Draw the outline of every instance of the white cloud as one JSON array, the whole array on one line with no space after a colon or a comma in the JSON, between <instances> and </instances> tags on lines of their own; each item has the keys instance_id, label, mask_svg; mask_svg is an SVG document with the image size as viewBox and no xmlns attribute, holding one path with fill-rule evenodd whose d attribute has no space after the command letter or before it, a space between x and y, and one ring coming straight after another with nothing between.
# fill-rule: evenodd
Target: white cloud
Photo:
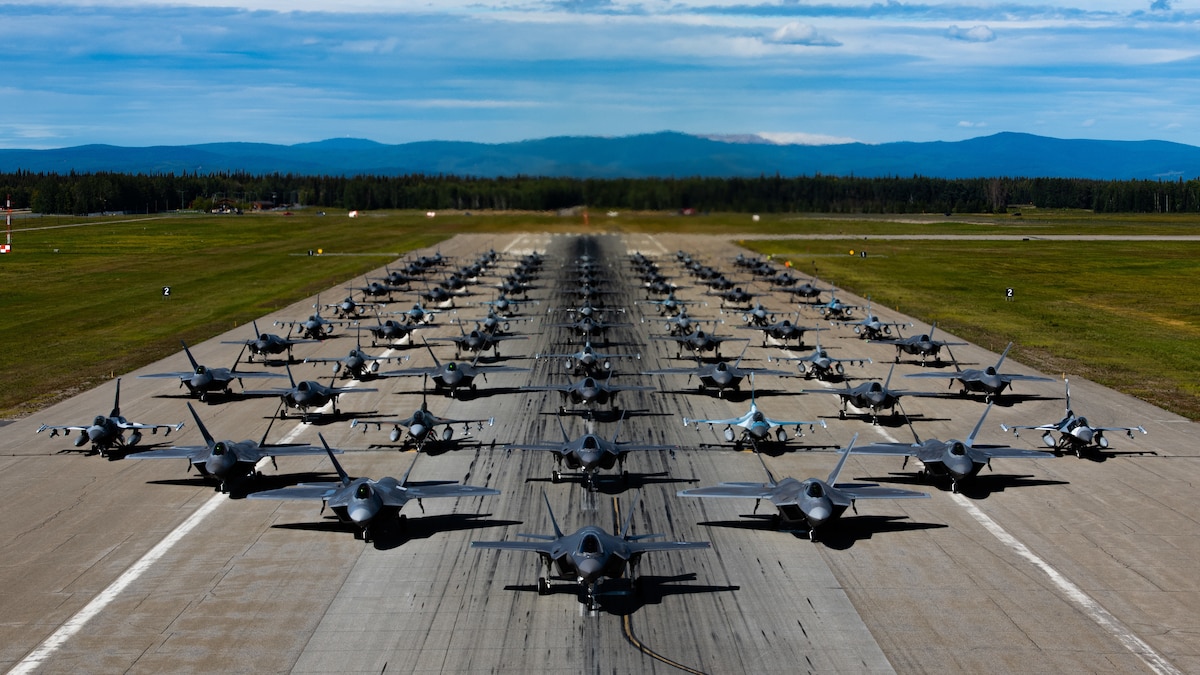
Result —
<instances>
[{"instance_id":1,"label":"white cloud","mask_svg":"<svg viewBox=\"0 0 1200 675\"><path fill-rule=\"evenodd\" d=\"M790 22L773 32L768 39L773 43L814 46L841 46L840 42L819 33L814 26L798 22Z\"/></svg>"},{"instance_id":2,"label":"white cloud","mask_svg":"<svg viewBox=\"0 0 1200 675\"><path fill-rule=\"evenodd\" d=\"M977 25L967 29L960 28L956 25L951 25L947 32L948 37L957 40L980 43L985 42L990 42L996 39L995 33L988 27L984 25Z\"/></svg>"},{"instance_id":3,"label":"white cloud","mask_svg":"<svg viewBox=\"0 0 1200 675\"><path fill-rule=\"evenodd\" d=\"M987 126L987 122L975 122L963 120L958 122L956 126L960 128L982 128Z\"/></svg>"},{"instance_id":4,"label":"white cloud","mask_svg":"<svg viewBox=\"0 0 1200 675\"><path fill-rule=\"evenodd\" d=\"M776 144L783 145L836 145L862 142L857 139L849 137L841 137L829 135L800 132L759 132L755 135Z\"/></svg>"}]
</instances>

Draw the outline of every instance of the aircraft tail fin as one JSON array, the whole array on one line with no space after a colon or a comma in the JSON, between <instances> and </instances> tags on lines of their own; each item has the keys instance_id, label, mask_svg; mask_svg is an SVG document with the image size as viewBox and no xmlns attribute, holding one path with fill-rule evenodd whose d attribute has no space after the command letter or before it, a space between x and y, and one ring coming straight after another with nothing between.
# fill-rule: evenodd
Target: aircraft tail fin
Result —
<instances>
[{"instance_id":1,"label":"aircraft tail fin","mask_svg":"<svg viewBox=\"0 0 1200 675\"><path fill-rule=\"evenodd\" d=\"M549 516L554 532L555 537L560 538L564 536L558 524L545 491L543 489L542 493L543 499L548 511Z\"/></svg>"},{"instance_id":2,"label":"aircraft tail fin","mask_svg":"<svg viewBox=\"0 0 1200 675\"><path fill-rule=\"evenodd\" d=\"M119 401L120 395L120 386L121 378L117 378L116 381L116 394L115 392L113 407L110 413L110 417L120 417L120 411Z\"/></svg>"},{"instance_id":3,"label":"aircraft tail fin","mask_svg":"<svg viewBox=\"0 0 1200 675\"><path fill-rule=\"evenodd\" d=\"M1014 343L1010 341L1007 346L1003 353L993 368L998 372L1000 370L1001 366Z\"/></svg>"},{"instance_id":4,"label":"aircraft tail fin","mask_svg":"<svg viewBox=\"0 0 1200 675\"><path fill-rule=\"evenodd\" d=\"M290 369L290 363L286 363L285 366L286 371L288 375L290 384L293 389L297 386L293 376L292 372Z\"/></svg>"},{"instance_id":5,"label":"aircraft tail fin","mask_svg":"<svg viewBox=\"0 0 1200 675\"><path fill-rule=\"evenodd\" d=\"M994 402L988 404L975 427L965 441L965 445L972 448L975 438L982 427L982 426L987 415L994 403Z\"/></svg>"},{"instance_id":6,"label":"aircraft tail fin","mask_svg":"<svg viewBox=\"0 0 1200 675\"><path fill-rule=\"evenodd\" d=\"M747 341L738 357L733 366L735 369L739 367L748 348L750 343ZM697 357L697 361L699 361L699 357Z\"/></svg>"},{"instance_id":7,"label":"aircraft tail fin","mask_svg":"<svg viewBox=\"0 0 1200 675\"><path fill-rule=\"evenodd\" d=\"M623 539L629 539L628 533L631 527L633 518L642 495L642 491L639 489L634 498L619 535Z\"/></svg>"},{"instance_id":8,"label":"aircraft tail fin","mask_svg":"<svg viewBox=\"0 0 1200 675\"><path fill-rule=\"evenodd\" d=\"M613 443L616 443L618 437L622 427L623 423L626 418L626 411L622 410L615 430L612 439L611 439Z\"/></svg>"},{"instance_id":9,"label":"aircraft tail fin","mask_svg":"<svg viewBox=\"0 0 1200 675\"><path fill-rule=\"evenodd\" d=\"M415 467L416 462L421 453L419 446L415 453L413 461L408 468L400 480L400 487L406 487L411 473Z\"/></svg>"},{"instance_id":10,"label":"aircraft tail fin","mask_svg":"<svg viewBox=\"0 0 1200 675\"><path fill-rule=\"evenodd\" d=\"M197 413L190 402L186 403L188 409L193 417L201 434L204 439L206 444L210 449L215 446L215 440L199 417Z\"/></svg>"},{"instance_id":11,"label":"aircraft tail fin","mask_svg":"<svg viewBox=\"0 0 1200 675\"><path fill-rule=\"evenodd\" d=\"M570 438L568 434L565 429L565 425L564 425L562 420L562 416L557 416L557 418L563 438L564 443L570 443Z\"/></svg>"},{"instance_id":12,"label":"aircraft tail fin","mask_svg":"<svg viewBox=\"0 0 1200 675\"><path fill-rule=\"evenodd\" d=\"M842 454L834 468L828 476L826 483L830 485L835 485L840 473L856 442L858 437L858 433L856 433Z\"/></svg>"},{"instance_id":13,"label":"aircraft tail fin","mask_svg":"<svg viewBox=\"0 0 1200 675\"><path fill-rule=\"evenodd\" d=\"M893 374L894 370L895 363L894 362L889 370L889 373L882 387L886 390L889 388L890 380Z\"/></svg>"},{"instance_id":14,"label":"aircraft tail fin","mask_svg":"<svg viewBox=\"0 0 1200 675\"><path fill-rule=\"evenodd\" d=\"M435 366L439 368L441 367L441 364L432 350L432 349L424 338L422 338L422 341L434 362Z\"/></svg>"},{"instance_id":15,"label":"aircraft tail fin","mask_svg":"<svg viewBox=\"0 0 1200 675\"><path fill-rule=\"evenodd\" d=\"M768 486L774 487L778 485L778 480L766 464L762 454L756 448L754 451L755 456L759 459L760 463L763 467L768 479Z\"/></svg>"},{"instance_id":16,"label":"aircraft tail fin","mask_svg":"<svg viewBox=\"0 0 1200 675\"><path fill-rule=\"evenodd\" d=\"M334 467L338 474L343 486L347 486L351 483L351 479L337 460L331 448L322 434L318 432L318 435Z\"/></svg>"},{"instance_id":17,"label":"aircraft tail fin","mask_svg":"<svg viewBox=\"0 0 1200 675\"><path fill-rule=\"evenodd\" d=\"M191 353L189 348L183 340L180 340L181 344L190 363L192 367L193 371L198 370L200 366Z\"/></svg>"}]
</instances>

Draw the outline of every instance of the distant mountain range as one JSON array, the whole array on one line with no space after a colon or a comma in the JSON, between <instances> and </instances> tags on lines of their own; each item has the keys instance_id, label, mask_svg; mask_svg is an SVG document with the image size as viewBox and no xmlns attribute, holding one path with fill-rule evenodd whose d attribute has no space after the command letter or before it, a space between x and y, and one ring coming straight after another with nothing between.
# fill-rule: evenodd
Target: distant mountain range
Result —
<instances>
[{"instance_id":1,"label":"distant mountain range","mask_svg":"<svg viewBox=\"0 0 1200 675\"><path fill-rule=\"evenodd\" d=\"M762 175L914 176L949 178L1004 177L1055 177L1105 179L1191 179L1200 176L1200 151L1198 147L1162 141L1065 140L1018 133L1003 133L956 142L902 142L881 144L781 145L756 136L704 137L671 132L620 137L559 137L500 144L440 141L387 145L360 139L335 139L289 146L251 143L216 143L182 146L130 147L91 145L49 150L0 150L0 172L27 171L53 173L105 171L142 174L246 172L251 174L286 173L305 175L372 175L439 174L486 177L525 175L583 178L703 177L754 177Z\"/></svg>"}]
</instances>

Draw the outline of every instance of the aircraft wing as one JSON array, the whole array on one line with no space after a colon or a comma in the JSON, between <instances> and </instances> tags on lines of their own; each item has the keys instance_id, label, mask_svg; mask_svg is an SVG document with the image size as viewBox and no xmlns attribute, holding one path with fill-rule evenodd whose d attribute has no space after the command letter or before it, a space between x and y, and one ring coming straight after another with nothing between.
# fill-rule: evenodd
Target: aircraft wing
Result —
<instances>
[{"instance_id":1,"label":"aircraft wing","mask_svg":"<svg viewBox=\"0 0 1200 675\"><path fill-rule=\"evenodd\" d=\"M916 498L930 498L927 493L875 485L859 484L836 484L834 488L845 493L852 499L893 499ZM857 446L854 450L855 454L860 453Z\"/></svg>"},{"instance_id":2,"label":"aircraft wing","mask_svg":"<svg viewBox=\"0 0 1200 675\"><path fill-rule=\"evenodd\" d=\"M853 449L853 454L860 455L909 456L918 456L923 446L903 443L872 443L863 445L855 445Z\"/></svg>"},{"instance_id":3,"label":"aircraft wing","mask_svg":"<svg viewBox=\"0 0 1200 675\"><path fill-rule=\"evenodd\" d=\"M724 482L714 486L687 489L678 491L676 496L687 497L720 498L739 498L770 499L774 492L775 487L768 484L735 482Z\"/></svg>"},{"instance_id":4,"label":"aircraft wing","mask_svg":"<svg viewBox=\"0 0 1200 675\"><path fill-rule=\"evenodd\" d=\"M332 387L331 389L335 395L339 395L351 393L361 393L378 392L377 388L340 387L339 387Z\"/></svg>"},{"instance_id":5,"label":"aircraft wing","mask_svg":"<svg viewBox=\"0 0 1200 675\"><path fill-rule=\"evenodd\" d=\"M542 541L471 541L471 548L483 548L503 550L530 551L540 553L548 556L552 554L557 546L557 540L546 540Z\"/></svg>"},{"instance_id":6,"label":"aircraft wing","mask_svg":"<svg viewBox=\"0 0 1200 675\"><path fill-rule=\"evenodd\" d=\"M308 445L286 446L275 446L267 445L258 447L263 456L302 456L323 455L327 452L323 447ZM342 450L335 449L331 451L335 454L342 454Z\"/></svg>"},{"instance_id":7,"label":"aircraft wing","mask_svg":"<svg viewBox=\"0 0 1200 675\"><path fill-rule=\"evenodd\" d=\"M711 542L664 541L647 541L643 542L639 541L631 541L627 544L632 554L636 554L654 551L669 551L695 549L706 549L711 548Z\"/></svg>"},{"instance_id":8,"label":"aircraft wing","mask_svg":"<svg viewBox=\"0 0 1200 675\"><path fill-rule=\"evenodd\" d=\"M1047 377L1021 374L1002 374L1001 377L1005 380L1010 381L1052 381L1055 379Z\"/></svg>"},{"instance_id":9,"label":"aircraft wing","mask_svg":"<svg viewBox=\"0 0 1200 675\"><path fill-rule=\"evenodd\" d=\"M782 370L770 369L748 369L744 372L748 374L752 373L757 376L758 375L780 376L785 377L792 377L796 376L796 372Z\"/></svg>"},{"instance_id":10,"label":"aircraft wing","mask_svg":"<svg viewBox=\"0 0 1200 675\"><path fill-rule=\"evenodd\" d=\"M126 459L193 459L205 455L210 451L207 445L200 446L178 446L156 450L133 453L126 456Z\"/></svg>"},{"instance_id":11,"label":"aircraft wing","mask_svg":"<svg viewBox=\"0 0 1200 675\"><path fill-rule=\"evenodd\" d=\"M178 372L172 372L160 373L144 374L137 376L140 378L154 378L152 379L163 378L188 379L195 375L195 371L182 371Z\"/></svg>"},{"instance_id":12,"label":"aircraft wing","mask_svg":"<svg viewBox=\"0 0 1200 675\"><path fill-rule=\"evenodd\" d=\"M334 494L338 488L342 487L341 483L330 482L322 484L317 483L267 490L248 494L247 498L256 499L297 500L324 500Z\"/></svg>"},{"instance_id":13,"label":"aircraft wing","mask_svg":"<svg viewBox=\"0 0 1200 675\"><path fill-rule=\"evenodd\" d=\"M398 486L384 494L384 504L401 507L406 501L413 499L470 497L501 494L499 490L493 488L477 486L456 484L443 484L439 485L423 485L403 487Z\"/></svg>"},{"instance_id":14,"label":"aircraft wing","mask_svg":"<svg viewBox=\"0 0 1200 675\"><path fill-rule=\"evenodd\" d=\"M1023 458L1030 459L1040 458L1044 459L1052 455L1047 452L1039 450L1029 450L1003 446L1001 447L988 447L972 446L971 452L985 455L990 459L1019 459ZM856 453L860 452L860 448L855 448Z\"/></svg>"},{"instance_id":15,"label":"aircraft wing","mask_svg":"<svg viewBox=\"0 0 1200 675\"><path fill-rule=\"evenodd\" d=\"M683 418L683 422L684 426L688 426L691 424L702 424L704 423L712 425L724 424L731 425L737 425L746 421L747 417L746 414L735 418L711 420L707 419L695 419Z\"/></svg>"},{"instance_id":16,"label":"aircraft wing","mask_svg":"<svg viewBox=\"0 0 1200 675\"><path fill-rule=\"evenodd\" d=\"M122 429L155 430L160 429L166 429L168 434L171 431L178 431L183 428L184 424L183 422L174 425L168 424L148 424L129 422L118 423L118 427Z\"/></svg>"},{"instance_id":17,"label":"aircraft wing","mask_svg":"<svg viewBox=\"0 0 1200 675\"><path fill-rule=\"evenodd\" d=\"M568 392L572 390L572 384L566 384L564 385L524 385L518 388L521 391L547 391Z\"/></svg>"},{"instance_id":18,"label":"aircraft wing","mask_svg":"<svg viewBox=\"0 0 1200 675\"><path fill-rule=\"evenodd\" d=\"M276 373L256 371L237 371L235 370L230 372L231 379L238 379L249 378L253 379L272 378L285 378L288 376L282 373Z\"/></svg>"},{"instance_id":19,"label":"aircraft wing","mask_svg":"<svg viewBox=\"0 0 1200 675\"><path fill-rule=\"evenodd\" d=\"M432 365L432 367L402 369L398 370L386 371L375 374L379 377L397 377L430 376L438 374L442 370L438 367Z\"/></svg>"},{"instance_id":20,"label":"aircraft wing","mask_svg":"<svg viewBox=\"0 0 1200 675\"><path fill-rule=\"evenodd\" d=\"M694 367L690 368L670 368L660 369L641 371L640 374L645 375L689 375L700 376L704 373Z\"/></svg>"},{"instance_id":21,"label":"aircraft wing","mask_svg":"<svg viewBox=\"0 0 1200 675\"><path fill-rule=\"evenodd\" d=\"M91 425L47 425L43 424L37 429L36 433L40 433L43 431L50 430L55 432L60 431L83 431L89 428ZM52 436L57 434L52 434Z\"/></svg>"}]
</instances>

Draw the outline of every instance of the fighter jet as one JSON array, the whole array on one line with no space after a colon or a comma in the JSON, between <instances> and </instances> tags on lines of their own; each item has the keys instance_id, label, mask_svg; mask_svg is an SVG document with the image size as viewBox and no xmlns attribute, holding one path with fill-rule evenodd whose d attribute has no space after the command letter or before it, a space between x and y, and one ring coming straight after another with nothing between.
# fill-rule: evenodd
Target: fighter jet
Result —
<instances>
[{"instance_id":1,"label":"fighter jet","mask_svg":"<svg viewBox=\"0 0 1200 675\"><path fill-rule=\"evenodd\" d=\"M434 362L434 367L414 368L379 373L380 377L409 377L418 376L430 378L434 383L435 393L443 393L451 397L456 397L459 390L465 388L475 392L477 387L474 381L474 377L481 376L486 380L487 373L508 372L527 372L529 369L504 366L493 366L481 367L477 365L478 357L470 363L460 362L450 362L443 364L437 359L429 345L424 343Z\"/></svg>"},{"instance_id":2,"label":"fighter jet","mask_svg":"<svg viewBox=\"0 0 1200 675\"><path fill-rule=\"evenodd\" d=\"M345 320L331 321L321 316L319 310L303 321L275 321L273 325L277 326L284 325L289 326L288 338L292 331L298 329L301 336L306 338L320 340L331 336L335 326L349 323ZM315 309L320 307L319 295L314 306Z\"/></svg>"},{"instance_id":3,"label":"fighter jet","mask_svg":"<svg viewBox=\"0 0 1200 675\"><path fill-rule=\"evenodd\" d=\"M905 338L873 339L869 342L894 345L896 349L895 363L899 363L903 353L920 356L921 365L925 365L927 358L934 357L936 364L941 365L940 350L944 347L965 345L965 342L951 342L932 339L937 327L936 321L928 334L915 335Z\"/></svg>"},{"instance_id":4,"label":"fighter jet","mask_svg":"<svg viewBox=\"0 0 1200 675\"><path fill-rule=\"evenodd\" d=\"M641 359L641 354L616 354L596 352L589 341L586 341L582 349L573 353L546 354L538 353L534 355L535 359L551 358L564 359L566 371L577 376L595 376L612 369L612 360L622 358L628 358Z\"/></svg>"},{"instance_id":5,"label":"fighter jet","mask_svg":"<svg viewBox=\"0 0 1200 675\"><path fill-rule=\"evenodd\" d=\"M828 394L838 395L841 399L840 419L845 419L847 414L847 405L852 405L858 409L869 410L873 425L878 423L878 415L886 408L892 416L896 415L896 408L902 396L927 397L939 397L938 393L901 390L893 390L889 388L890 380L894 370L894 363L885 381L881 383L877 381L866 382L852 388L847 381L845 389L840 390L834 389L803 390L803 393Z\"/></svg>"},{"instance_id":6,"label":"fighter jet","mask_svg":"<svg viewBox=\"0 0 1200 675\"><path fill-rule=\"evenodd\" d=\"M725 441L734 443L735 450L747 443L756 448L763 443L775 442L785 444L788 438L785 426L794 425L793 437L799 438L803 436L802 427L807 425L811 431L818 425L825 429L827 426L824 420L809 421L771 419L758 409L753 388L753 376L751 376L752 392L750 410L739 417L724 419L691 419L684 417L682 421L684 426L707 424L712 428L716 425L726 425L722 433ZM734 427L740 427L740 433L736 432Z\"/></svg>"},{"instance_id":7,"label":"fighter jet","mask_svg":"<svg viewBox=\"0 0 1200 675\"><path fill-rule=\"evenodd\" d=\"M715 292L708 291L704 294L719 296L721 299L721 306L725 307L729 305L740 306L747 305L757 295L744 290L741 286L733 286L735 287Z\"/></svg>"},{"instance_id":8,"label":"fighter jet","mask_svg":"<svg viewBox=\"0 0 1200 675\"><path fill-rule=\"evenodd\" d=\"M608 470L617 467L623 481L628 481L628 472L624 470L624 462L628 453L648 451L675 451L678 447L667 445L651 445L617 441L625 415L621 415L611 441L591 432L573 439L569 437L560 418L559 423L562 436L562 442L513 443L506 447L512 449L553 452L557 467L551 474L551 482L559 483L563 476L562 468L564 463L569 470L580 470L588 490L595 490L598 473L601 469Z\"/></svg>"},{"instance_id":9,"label":"fighter jet","mask_svg":"<svg viewBox=\"0 0 1200 675\"><path fill-rule=\"evenodd\" d=\"M324 448L339 476L340 482L307 483L291 487L255 492L247 496L252 499L282 499L323 500L322 511L328 506L342 523L352 523L360 529L355 532L355 538L368 542L391 521L403 528L407 518L399 512L408 501L435 498L448 498L475 497L500 494L499 490L444 481L410 484L409 477L419 456L419 451L400 481L388 476L375 481L367 477L351 479L338 462L322 435Z\"/></svg>"},{"instance_id":10,"label":"fighter jet","mask_svg":"<svg viewBox=\"0 0 1200 675\"><path fill-rule=\"evenodd\" d=\"M716 357L720 357L720 344L727 341L749 341L745 338L719 337L700 329L696 329L693 333L683 335L651 336L652 339L661 340L672 340L677 343L678 351L677 358L682 358L684 348L689 349L699 358L704 352L713 352Z\"/></svg>"},{"instance_id":11,"label":"fighter jet","mask_svg":"<svg viewBox=\"0 0 1200 675\"><path fill-rule=\"evenodd\" d=\"M836 288L830 288L830 300L826 303L814 305L820 314L825 318L831 320L849 319L853 315L853 311L861 308L861 306L845 304L836 298Z\"/></svg>"},{"instance_id":12,"label":"fighter jet","mask_svg":"<svg viewBox=\"0 0 1200 675\"><path fill-rule=\"evenodd\" d=\"M305 363L333 363L333 373L345 379L363 380L368 379L377 374L381 362L388 363L392 361L394 357L378 356L373 356L361 351L361 333L356 347L350 350L345 357L309 357L304 360Z\"/></svg>"},{"instance_id":13,"label":"fighter jet","mask_svg":"<svg viewBox=\"0 0 1200 675\"><path fill-rule=\"evenodd\" d=\"M529 551L539 553L544 571L539 577L537 586L540 596L551 593L550 578L568 580L582 587L584 601L590 610L599 609L597 587L602 579L629 578L632 592L637 593L639 589L636 571L642 555L648 552L708 548L712 545L708 542L649 542L645 540L665 536L660 534L630 535L630 529L640 495L636 497L619 534L610 534L596 526L586 526L569 535L562 532L553 514L548 498L543 491L543 498L546 504L554 531L554 535L524 534L516 535L535 541L473 541L471 547L507 550Z\"/></svg>"},{"instance_id":14,"label":"fighter jet","mask_svg":"<svg viewBox=\"0 0 1200 675\"><path fill-rule=\"evenodd\" d=\"M364 434L372 424L379 431L384 424L393 426L388 437L393 444L401 439L402 429L407 429L408 433L404 440L406 444L410 443L419 449L423 448L427 442L436 441L439 437L434 435L434 427L445 426L439 440L449 442L454 438L452 425L463 424L463 436L469 436L473 424L481 431L485 422L490 428L494 423L494 417L483 419L460 419L442 418L430 413L426 401L422 400L421 406L405 419L353 419L350 425L352 429L361 426Z\"/></svg>"},{"instance_id":15,"label":"fighter jet","mask_svg":"<svg viewBox=\"0 0 1200 675\"><path fill-rule=\"evenodd\" d=\"M429 324L433 322L434 318L439 312L424 308L418 301L409 309L402 312L389 312L389 314L396 316L402 316L406 325L418 325Z\"/></svg>"},{"instance_id":16,"label":"fighter jet","mask_svg":"<svg viewBox=\"0 0 1200 675\"><path fill-rule=\"evenodd\" d=\"M668 294L665 298L658 300L636 301L635 304L648 304L657 305L659 316L672 316L684 311L688 304L698 304L694 302L678 299L673 292Z\"/></svg>"},{"instance_id":17,"label":"fighter jet","mask_svg":"<svg viewBox=\"0 0 1200 675\"><path fill-rule=\"evenodd\" d=\"M308 339L296 339L286 338L273 334L260 332L255 321L252 321L255 335L254 339L239 341L222 341L221 344L244 344L251 354L247 357L247 362L252 362L255 355L260 356L265 363L269 355L277 355L286 352L288 362L293 361L292 349L296 344L316 343L320 340Z\"/></svg>"},{"instance_id":18,"label":"fighter jet","mask_svg":"<svg viewBox=\"0 0 1200 675\"><path fill-rule=\"evenodd\" d=\"M342 394L376 392L376 388L334 387L332 382L336 375L332 376L330 385L324 385L317 381L307 381L296 382L290 370L290 366L286 366L287 374L291 384L290 388L267 390L246 391L245 395L253 397L280 396L281 402L278 416L282 419L288 417L288 409L299 409L304 420L310 419L310 409L320 409L332 403L332 413L338 416L337 401Z\"/></svg>"},{"instance_id":19,"label":"fighter jet","mask_svg":"<svg viewBox=\"0 0 1200 675\"><path fill-rule=\"evenodd\" d=\"M456 360L464 352L479 354L491 349L496 357L499 357L499 343L506 340L528 339L523 335L496 335L476 328L467 333L460 323L460 336L448 337L436 337L428 338L428 341L450 342L454 343L456 350Z\"/></svg>"},{"instance_id":20,"label":"fighter jet","mask_svg":"<svg viewBox=\"0 0 1200 675\"><path fill-rule=\"evenodd\" d=\"M759 458L768 477L768 483L723 482L716 486L680 490L676 495L684 497L721 498L754 498L756 513L760 499L767 499L778 509L777 522L784 529L802 527L807 531L810 541L815 541L817 528L824 527L841 516L847 508L853 508L858 499L887 499L930 498L927 493L860 483L837 483L838 477L858 438L856 433L826 480L811 478L802 481L789 477L777 480L759 453L755 453Z\"/></svg>"},{"instance_id":21,"label":"fighter jet","mask_svg":"<svg viewBox=\"0 0 1200 675\"><path fill-rule=\"evenodd\" d=\"M74 441L74 447L81 447L90 442L92 453L98 453L103 457L108 457L111 450L118 449L123 452L139 443L143 437L143 431L150 430L151 434L156 434L159 429L164 429L164 436L168 436L172 430L179 431L184 425L183 421L175 425L163 424L144 424L129 421L121 415L119 400L121 379L117 377L113 408L107 416L96 415L90 425L50 425L42 424L34 433L40 433L49 429L51 438L67 432L79 432ZM133 430L128 439L124 437L125 430Z\"/></svg>"},{"instance_id":22,"label":"fighter jet","mask_svg":"<svg viewBox=\"0 0 1200 675\"><path fill-rule=\"evenodd\" d=\"M205 426L189 402L187 406L205 442L204 446L180 446L131 454L127 459L187 459L190 463L189 470L194 466L203 477L217 480L219 491L226 492L239 487L242 482L257 475L256 465L263 459L270 457L274 466L276 456L305 456L322 454L322 448L309 445L285 445L281 446L267 445L265 441L270 425L259 442L248 440L236 442L226 440L216 441Z\"/></svg>"},{"instance_id":23,"label":"fighter jet","mask_svg":"<svg viewBox=\"0 0 1200 675\"><path fill-rule=\"evenodd\" d=\"M1010 342L996 364L985 369L960 369L955 362L956 372L952 374L942 373L918 373L904 375L911 378L934 378L951 379L950 386L953 388L955 379L961 384L960 395L966 395L971 392L985 393L985 400L992 401L1012 385L1013 381L1052 381L1049 377L1015 374L1004 374L999 371L1013 343Z\"/></svg>"},{"instance_id":24,"label":"fighter jet","mask_svg":"<svg viewBox=\"0 0 1200 675\"><path fill-rule=\"evenodd\" d=\"M707 323L718 324L719 320L694 319L687 312L686 308L682 308L675 316L666 318L664 325L670 336L684 336L689 335L699 328L702 324Z\"/></svg>"},{"instance_id":25,"label":"fighter jet","mask_svg":"<svg viewBox=\"0 0 1200 675\"><path fill-rule=\"evenodd\" d=\"M390 298L393 291L405 289L395 287L397 285L386 284L376 281L369 280L365 286L358 286L348 287L349 290L356 290L362 292L364 298L370 297L381 298Z\"/></svg>"},{"instance_id":26,"label":"fighter jet","mask_svg":"<svg viewBox=\"0 0 1200 675\"><path fill-rule=\"evenodd\" d=\"M604 322L594 316L581 316L578 320L571 323L559 323L545 324L551 327L568 328L573 336L589 341L594 337L602 337L610 328L621 327L630 327L631 323L609 322Z\"/></svg>"},{"instance_id":27,"label":"fighter jet","mask_svg":"<svg viewBox=\"0 0 1200 675\"><path fill-rule=\"evenodd\" d=\"M766 309L761 302L756 302L753 308L744 313L742 317L745 324L749 327L765 327L770 325L775 322L774 313Z\"/></svg>"},{"instance_id":28,"label":"fighter jet","mask_svg":"<svg viewBox=\"0 0 1200 675\"><path fill-rule=\"evenodd\" d=\"M233 393L230 386L235 379L242 383L243 379L281 378L283 374L258 371L237 371L236 367L240 356L240 351L231 368L212 368L199 364L191 353L186 343L181 340L185 354L192 366L192 371L158 373L139 375L140 378L179 378L181 387L186 387L190 395L195 396L204 403L213 392L219 392L227 396Z\"/></svg>"},{"instance_id":29,"label":"fighter jet","mask_svg":"<svg viewBox=\"0 0 1200 675\"><path fill-rule=\"evenodd\" d=\"M500 293L496 299L479 303L490 307L498 316L510 318L516 315L519 310L521 303L510 299L503 293Z\"/></svg>"},{"instance_id":30,"label":"fighter jet","mask_svg":"<svg viewBox=\"0 0 1200 675\"><path fill-rule=\"evenodd\" d=\"M350 294L340 302L336 304L327 304L323 305L324 308L333 310L336 316L342 319L357 319L362 317L365 311L378 311L382 305L378 303L356 302Z\"/></svg>"},{"instance_id":31,"label":"fighter jet","mask_svg":"<svg viewBox=\"0 0 1200 675\"><path fill-rule=\"evenodd\" d=\"M878 340L892 334L892 330L912 326L911 322L907 323L899 322L885 322L871 313L871 303L869 299L864 318L858 321L840 320L831 322L843 325L849 325L853 327L853 331L862 339L871 340Z\"/></svg>"},{"instance_id":32,"label":"fighter jet","mask_svg":"<svg viewBox=\"0 0 1200 675\"><path fill-rule=\"evenodd\" d=\"M394 320L390 319L383 321L376 317L377 322L377 326L365 326L372 333L372 346L377 346L379 342L392 343L398 340L401 340L412 335L420 326L415 324L403 324Z\"/></svg>"},{"instance_id":33,"label":"fighter jet","mask_svg":"<svg viewBox=\"0 0 1200 675\"><path fill-rule=\"evenodd\" d=\"M904 456L904 467L909 457L915 457L924 465L919 476L944 477L950 479L952 492L957 492L961 482L975 476L994 459L1033 459L1050 457L1047 453L1004 446L996 447L974 447L974 441L985 419L993 404L989 403L969 436L963 441L952 439L944 442L936 439L921 440L913 428L914 444L892 443L881 443L869 444L860 448L858 454L875 455Z\"/></svg>"},{"instance_id":34,"label":"fighter jet","mask_svg":"<svg viewBox=\"0 0 1200 675\"><path fill-rule=\"evenodd\" d=\"M1012 427L1001 423L1001 428L1006 431L1012 430L1015 436L1019 436L1019 430L1028 429L1043 431L1042 441L1048 447L1053 449L1056 455L1060 455L1064 452L1073 452L1078 458L1089 452L1095 452L1109 447L1109 441L1103 432L1125 432L1130 439L1134 439L1133 432L1138 431L1144 434L1148 433L1142 426L1130 427L1102 427L1092 426L1086 417L1076 415L1072 409L1070 396L1069 381L1064 378L1066 390L1066 412L1064 417L1056 422L1035 426L1016 425ZM1060 434L1056 442L1053 432Z\"/></svg>"},{"instance_id":35,"label":"fighter jet","mask_svg":"<svg viewBox=\"0 0 1200 675\"><path fill-rule=\"evenodd\" d=\"M873 363L872 359L853 358L843 359L830 357L827 351L821 346L818 334L814 351L807 355L800 357L782 357L768 356L768 362L775 361L796 361L799 372L807 379L814 377L822 381L832 381L836 375L840 378L844 378L844 362L862 367L866 363Z\"/></svg>"},{"instance_id":36,"label":"fighter jet","mask_svg":"<svg viewBox=\"0 0 1200 675\"><path fill-rule=\"evenodd\" d=\"M738 327L743 330L758 330L762 332L763 346L767 346L767 338L770 337L784 343L785 348L789 340L795 340L798 347L803 346L803 336L805 332L810 331L814 332L828 330L827 328L803 326L789 319L785 319L763 326L748 325ZM800 315L797 311L796 320L798 321Z\"/></svg>"},{"instance_id":37,"label":"fighter jet","mask_svg":"<svg viewBox=\"0 0 1200 675\"><path fill-rule=\"evenodd\" d=\"M654 387L650 386L628 385L615 385L610 383L612 371L608 371L610 376L603 381L590 376L585 377L580 380L564 385L528 385L520 387L521 391L533 392L538 391L556 391L561 394L564 404L560 406L558 411L560 415L566 413L565 403L569 401L575 405L585 404L590 409L600 405L609 404L612 409L616 409L616 396L622 391L653 391Z\"/></svg>"},{"instance_id":38,"label":"fighter jet","mask_svg":"<svg viewBox=\"0 0 1200 675\"><path fill-rule=\"evenodd\" d=\"M641 375L688 375L688 385L694 377L699 380L699 391L703 393L710 390L716 391L719 398L727 391L740 391L740 383L745 377L756 374L789 377L794 375L789 371L766 369L741 369L740 364L748 347L748 343L743 349L737 360L732 363L725 361L707 364L699 363L693 368L672 368L643 371Z\"/></svg>"}]
</instances>

